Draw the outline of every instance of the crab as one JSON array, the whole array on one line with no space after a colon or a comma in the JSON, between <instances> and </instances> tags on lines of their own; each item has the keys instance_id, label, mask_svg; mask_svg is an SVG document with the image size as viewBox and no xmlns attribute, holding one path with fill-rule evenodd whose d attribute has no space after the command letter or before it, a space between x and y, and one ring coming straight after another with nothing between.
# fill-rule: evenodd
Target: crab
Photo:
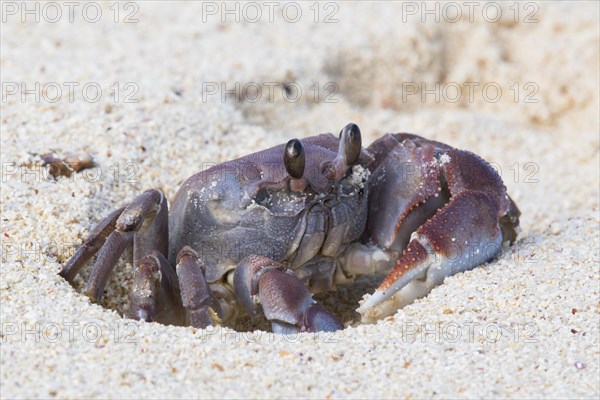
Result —
<instances>
[{"instance_id":1,"label":"crab","mask_svg":"<svg viewBox=\"0 0 600 400\"><path fill-rule=\"evenodd\" d=\"M364 149L359 126L350 122L337 136L324 134L296 140L209 168L185 180L169 208L163 192L151 188L100 221L59 274L71 283L91 257L99 253L83 292L94 302L100 301L111 271L126 248L133 246L134 276L128 314L133 319L205 328L210 325L229 324L245 313L253 319L267 318L274 333L334 331L344 327L334 316L313 299L313 295L353 281L365 274L387 274L377 289L357 309L364 322L380 319L424 296L450 276L475 267L497 256L503 244L516 240L520 211L508 195L499 174L485 161L473 153L407 133L386 134Z\"/></svg>"}]
</instances>

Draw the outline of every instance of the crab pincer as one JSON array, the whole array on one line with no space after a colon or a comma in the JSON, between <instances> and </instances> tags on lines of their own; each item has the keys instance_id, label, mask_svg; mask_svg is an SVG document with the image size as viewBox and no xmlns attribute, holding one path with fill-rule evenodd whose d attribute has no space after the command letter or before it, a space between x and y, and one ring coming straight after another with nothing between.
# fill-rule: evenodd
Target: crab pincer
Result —
<instances>
[{"instance_id":1,"label":"crab pincer","mask_svg":"<svg viewBox=\"0 0 600 400\"><path fill-rule=\"evenodd\" d=\"M391 314L402 307L427 294L447 277L475 267L491 259L499 253L502 243L514 241L520 212L508 195L500 177L488 163L473 153L426 141L413 135L398 134L384 138L388 145L393 144L390 151L400 153L403 160L413 162L412 177L401 176L404 186L419 185L418 190L404 188L397 182L398 174L391 179L385 176L386 163L394 157L388 153L385 161L374 169L373 175L386 184L374 185L371 195L384 202L392 201L404 206L398 208L387 223L376 218L372 223L372 239L382 247L400 250L401 254L392 270L378 288L357 310L363 317L363 321L376 320Z\"/></svg>"}]
</instances>

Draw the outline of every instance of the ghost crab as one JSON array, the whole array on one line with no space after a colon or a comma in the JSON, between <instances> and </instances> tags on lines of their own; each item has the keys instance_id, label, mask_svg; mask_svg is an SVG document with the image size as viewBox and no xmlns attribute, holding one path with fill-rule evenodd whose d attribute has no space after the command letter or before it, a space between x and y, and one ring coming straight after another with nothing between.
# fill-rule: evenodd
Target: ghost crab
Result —
<instances>
[{"instance_id":1,"label":"ghost crab","mask_svg":"<svg viewBox=\"0 0 600 400\"><path fill-rule=\"evenodd\" d=\"M500 177L491 166L477 155L411 134L387 134L364 149L358 125L348 124L338 136L323 134L287 143L212 167L187 179L177 193L168 212L166 197L156 189L148 190L100 221L83 244L59 273L71 283L81 268L95 253L99 253L84 292L94 301L99 302L112 269L127 246L133 245L134 282L130 300L129 316L136 319L200 327L232 321L241 312L270 321L274 332L333 331L343 327L336 318L313 300L312 293L330 290L363 274L388 273L380 286L357 310L365 322L378 319L427 294L446 277L472 268L494 257L504 241L514 242L520 212L508 195Z\"/></svg>"}]
</instances>

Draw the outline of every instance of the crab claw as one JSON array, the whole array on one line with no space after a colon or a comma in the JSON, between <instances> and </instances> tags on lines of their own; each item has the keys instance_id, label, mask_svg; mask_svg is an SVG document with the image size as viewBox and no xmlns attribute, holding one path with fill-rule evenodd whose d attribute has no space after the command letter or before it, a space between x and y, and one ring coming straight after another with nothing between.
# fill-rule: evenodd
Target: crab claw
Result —
<instances>
[{"instance_id":1,"label":"crab claw","mask_svg":"<svg viewBox=\"0 0 600 400\"><path fill-rule=\"evenodd\" d=\"M400 146L395 146L373 174L388 180L375 188L380 200L399 204L408 201L409 206L387 214L375 209L374 216L403 214L407 213L415 217L412 223L418 224L415 231L408 217L376 219L381 224L388 225L388 229L374 230L373 238L385 247L388 242L393 247L407 238L408 243L393 269L375 292L358 309L364 322L380 319L426 295L447 277L473 268L495 257L500 251L503 241L515 241L519 211L508 196L500 177L488 163L474 154L463 150L455 149L399 134L397 137L388 135L375 150L385 150L385 144L393 144L394 139L403 139ZM402 169L394 175L394 154L401 155L401 159L413 162L416 167L408 178L403 180ZM412 194L403 197L403 189L415 186L420 190L408 190Z\"/></svg>"},{"instance_id":2,"label":"crab claw","mask_svg":"<svg viewBox=\"0 0 600 400\"><path fill-rule=\"evenodd\" d=\"M343 329L343 325L338 322L332 315L317 304L304 284L283 265L265 257L257 256L249 256L242 261L235 270L234 279L234 288L237 301L243 306L251 317L256 318L262 314L271 322L273 332L287 334L300 332L333 331Z\"/></svg>"},{"instance_id":3,"label":"crab claw","mask_svg":"<svg viewBox=\"0 0 600 400\"><path fill-rule=\"evenodd\" d=\"M380 319L393 313L397 310L428 294L434 287L440 285L446 277L471 269L492 258L499 252L502 242L502 235L498 220L498 206L486 193L468 190L456 195L428 221L417 229L395 267L388 275L379 287L357 310L362 315L365 322Z\"/></svg>"}]
</instances>

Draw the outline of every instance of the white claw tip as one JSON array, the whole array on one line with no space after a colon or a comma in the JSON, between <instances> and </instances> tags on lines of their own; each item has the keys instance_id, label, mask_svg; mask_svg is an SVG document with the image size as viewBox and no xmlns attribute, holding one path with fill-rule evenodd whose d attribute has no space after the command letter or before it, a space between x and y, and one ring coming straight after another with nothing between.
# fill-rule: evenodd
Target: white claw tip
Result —
<instances>
[{"instance_id":1,"label":"white claw tip","mask_svg":"<svg viewBox=\"0 0 600 400\"><path fill-rule=\"evenodd\" d=\"M386 298L390 296L386 296L386 292L383 292L378 289L362 303L356 311L362 315L363 314L386 299Z\"/></svg>"},{"instance_id":2,"label":"white claw tip","mask_svg":"<svg viewBox=\"0 0 600 400\"><path fill-rule=\"evenodd\" d=\"M148 322L150 320L149 315L147 311L142 309L138 309L140 310L137 310L137 317L139 321L144 321Z\"/></svg>"}]
</instances>

